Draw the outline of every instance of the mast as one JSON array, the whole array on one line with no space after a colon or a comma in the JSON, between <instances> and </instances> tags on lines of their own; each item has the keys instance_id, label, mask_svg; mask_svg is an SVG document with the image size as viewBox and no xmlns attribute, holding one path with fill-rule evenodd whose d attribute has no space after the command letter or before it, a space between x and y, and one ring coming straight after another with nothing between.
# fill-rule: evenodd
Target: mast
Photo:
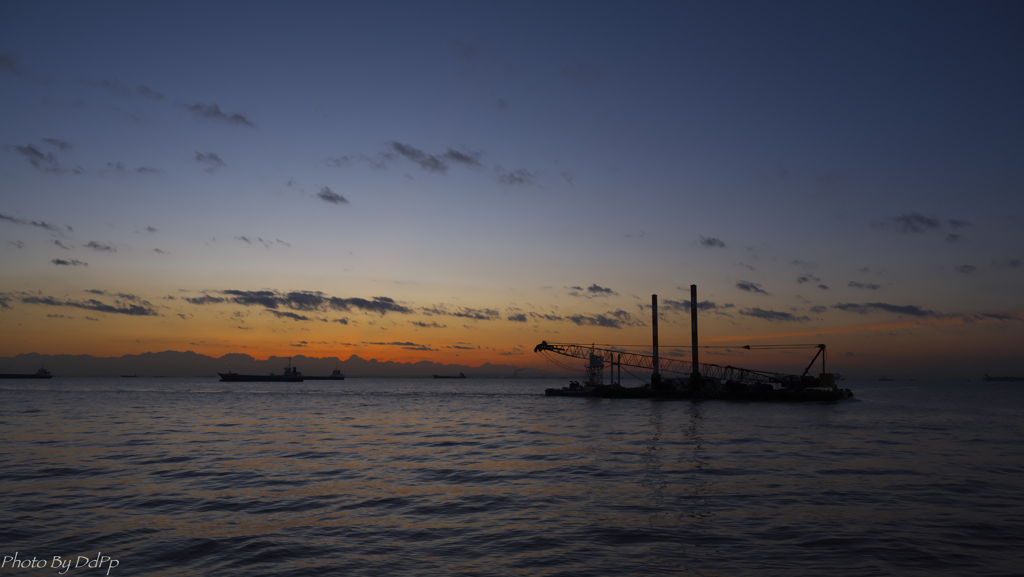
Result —
<instances>
[{"instance_id":1,"label":"mast","mask_svg":"<svg viewBox=\"0 0 1024 577\"><path fill-rule=\"evenodd\" d=\"M698 355L697 300L696 284L692 284L690 288L691 296L691 317L692 339L692 357L691 361L693 369L691 376L691 384L700 383L701 377L699 370Z\"/></svg>"},{"instance_id":2,"label":"mast","mask_svg":"<svg viewBox=\"0 0 1024 577\"><path fill-rule=\"evenodd\" d=\"M658 324L657 295L652 293L652 316L653 338L653 363L652 386L657 386L661 380L659 362L658 339Z\"/></svg>"}]
</instances>

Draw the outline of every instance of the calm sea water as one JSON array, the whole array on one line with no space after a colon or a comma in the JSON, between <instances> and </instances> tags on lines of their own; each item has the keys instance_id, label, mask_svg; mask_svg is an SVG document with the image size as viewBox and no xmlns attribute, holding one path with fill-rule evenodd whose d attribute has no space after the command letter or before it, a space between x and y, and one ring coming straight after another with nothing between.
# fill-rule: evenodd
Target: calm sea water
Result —
<instances>
[{"instance_id":1,"label":"calm sea water","mask_svg":"<svg viewBox=\"0 0 1024 577\"><path fill-rule=\"evenodd\" d=\"M341 382L221 384L214 379L58 379L0 383L0 555L45 564L46 568L2 568L0 572L18 575L339 575L1024 575L1024 384L848 383L856 399L832 404L792 404L545 398L542 389L564 381L514 380L351 379Z\"/></svg>"}]
</instances>

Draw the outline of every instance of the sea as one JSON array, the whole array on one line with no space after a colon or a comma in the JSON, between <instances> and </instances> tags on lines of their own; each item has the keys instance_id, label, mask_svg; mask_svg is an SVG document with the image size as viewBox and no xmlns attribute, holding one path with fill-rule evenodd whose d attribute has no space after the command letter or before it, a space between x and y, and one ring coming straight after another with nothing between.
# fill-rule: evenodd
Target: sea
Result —
<instances>
[{"instance_id":1,"label":"sea","mask_svg":"<svg viewBox=\"0 0 1024 577\"><path fill-rule=\"evenodd\" d=\"M280 575L397 576L597 576L944 575L1007 576L1024 574L1024 383L839 382L856 396L834 403L779 403L544 397L544 388L567 385L563 379L359 379L294 383L221 383L215 378L66 378L41 381L0 381L0 574L10 575L224 576Z\"/></svg>"}]
</instances>

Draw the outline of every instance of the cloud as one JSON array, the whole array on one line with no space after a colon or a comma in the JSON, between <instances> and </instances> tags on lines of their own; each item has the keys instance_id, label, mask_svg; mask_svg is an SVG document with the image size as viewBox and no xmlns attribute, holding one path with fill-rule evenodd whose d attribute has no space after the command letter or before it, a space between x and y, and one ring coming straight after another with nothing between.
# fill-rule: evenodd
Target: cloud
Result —
<instances>
[{"instance_id":1,"label":"cloud","mask_svg":"<svg viewBox=\"0 0 1024 577\"><path fill-rule=\"evenodd\" d=\"M154 174L166 172L162 169L153 167L139 167L134 170L138 173L143 175L150 174Z\"/></svg>"},{"instance_id":2,"label":"cloud","mask_svg":"<svg viewBox=\"0 0 1024 577\"><path fill-rule=\"evenodd\" d=\"M439 172L444 175L449 167L446 164L433 155L427 154L420 150L408 145L393 141L388 143L396 153L418 164L424 169L433 172Z\"/></svg>"},{"instance_id":3,"label":"cloud","mask_svg":"<svg viewBox=\"0 0 1024 577\"><path fill-rule=\"evenodd\" d=\"M899 228L902 233L920 233L930 229L935 229L941 227L941 222L939 219L926 217L917 212L900 215L891 219Z\"/></svg>"},{"instance_id":4,"label":"cloud","mask_svg":"<svg viewBox=\"0 0 1024 577\"><path fill-rule=\"evenodd\" d=\"M964 274L969 274L975 271L977 267L967 264L956 266L953 268L958 272Z\"/></svg>"},{"instance_id":5,"label":"cloud","mask_svg":"<svg viewBox=\"0 0 1024 577\"><path fill-rule=\"evenodd\" d=\"M523 323L527 322L527 315L522 313L517 314L509 315L506 319L513 322L523 322Z\"/></svg>"},{"instance_id":6,"label":"cloud","mask_svg":"<svg viewBox=\"0 0 1024 577\"><path fill-rule=\"evenodd\" d=\"M255 128L255 124L243 114L237 112L229 114L221 111L219 105L214 103L209 104L198 103L190 105L182 104L183 107L192 113L195 118L201 120L209 120L223 124L247 126L251 128Z\"/></svg>"},{"instance_id":7,"label":"cloud","mask_svg":"<svg viewBox=\"0 0 1024 577\"><path fill-rule=\"evenodd\" d=\"M955 242L961 239L962 235L952 233L948 233L945 239L949 242Z\"/></svg>"},{"instance_id":8,"label":"cloud","mask_svg":"<svg viewBox=\"0 0 1024 577\"><path fill-rule=\"evenodd\" d=\"M435 322L427 323L420 321L412 321L411 324L424 328L446 328L446 325L440 325Z\"/></svg>"},{"instance_id":9,"label":"cloud","mask_svg":"<svg viewBox=\"0 0 1024 577\"><path fill-rule=\"evenodd\" d=\"M270 309L266 310L279 318L289 318L293 320L300 321L309 321L312 320L308 317L294 313L283 311L285 312Z\"/></svg>"},{"instance_id":10,"label":"cloud","mask_svg":"<svg viewBox=\"0 0 1024 577\"><path fill-rule=\"evenodd\" d=\"M125 306L123 305L119 306L109 305L95 299L90 299L83 301L77 301L67 300L61 301L52 297L29 296L21 298L21 302L27 304L35 304L51 306L64 306L80 308L82 309L115 314L122 314L130 316L157 316L158 314L155 310L147 306L133 304Z\"/></svg>"},{"instance_id":11,"label":"cloud","mask_svg":"<svg viewBox=\"0 0 1024 577\"><path fill-rule=\"evenodd\" d=\"M532 173L524 169L518 169L514 171L506 172L500 165L496 165L495 169L496 175L495 177L498 182L511 185L531 185L535 184L534 180L538 174Z\"/></svg>"},{"instance_id":12,"label":"cloud","mask_svg":"<svg viewBox=\"0 0 1024 577\"><path fill-rule=\"evenodd\" d=\"M88 266L88 263L74 259L67 260L63 259L53 259L51 262L56 265L67 266Z\"/></svg>"},{"instance_id":13,"label":"cloud","mask_svg":"<svg viewBox=\"0 0 1024 577\"><path fill-rule=\"evenodd\" d=\"M814 306L809 309L809 312L815 313L819 313L827 311L827 307L821 306Z\"/></svg>"},{"instance_id":14,"label":"cloud","mask_svg":"<svg viewBox=\"0 0 1024 577\"><path fill-rule=\"evenodd\" d=\"M531 312L529 315L534 318L539 319L550 321L560 321L564 320L563 317L557 315L551 314L544 314Z\"/></svg>"},{"instance_id":15,"label":"cloud","mask_svg":"<svg viewBox=\"0 0 1024 577\"><path fill-rule=\"evenodd\" d=\"M324 164L331 167L339 167L346 166L351 164L351 158L348 156L340 156L342 157L331 158L327 158L323 160ZM289 181L289 185L291 185L293 181Z\"/></svg>"},{"instance_id":16,"label":"cloud","mask_svg":"<svg viewBox=\"0 0 1024 577\"><path fill-rule=\"evenodd\" d=\"M61 152L65 152L74 147L66 141L60 139L50 138L44 138L43 142L58 148Z\"/></svg>"},{"instance_id":17,"label":"cloud","mask_svg":"<svg viewBox=\"0 0 1024 577\"><path fill-rule=\"evenodd\" d=\"M817 263L813 262L809 262L800 260L793 260L791 264L805 269L806 270L813 270L817 268Z\"/></svg>"},{"instance_id":18,"label":"cloud","mask_svg":"<svg viewBox=\"0 0 1024 577\"><path fill-rule=\"evenodd\" d=\"M71 250L71 248L65 245L59 240L54 240L54 244L60 248L64 250Z\"/></svg>"},{"instance_id":19,"label":"cloud","mask_svg":"<svg viewBox=\"0 0 1024 577\"><path fill-rule=\"evenodd\" d=\"M153 233L159 232L157 231L159 230L152 226L147 226L145 230L148 232Z\"/></svg>"},{"instance_id":20,"label":"cloud","mask_svg":"<svg viewBox=\"0 0 1024 577\"><path fill-rule=\"evenodd\" d=\"M816 282L820 283L821 279L813 275L802 275L798 276L797 281L798 284L801 284L809 282Z\"/></svg>"},{"instance_id":21,"label":"cloud","mask_svg":"<svg viewBox=\"0 0 1024 577\"><path fill-rule=\"evenodd\" d=\"M823 284L819 284L817 287L818 289L823 290L829 290L829 288L828 286Z\"/></svg>"},{"instance_id":22,"label":"cloud","mask_svg":"<svg viewBox=\"0 0 1024 577\"><path fill-rule=\"evenodd\" d=\"M597 296L608 296L613 295L617 296L619 294L608 288L604 288L599 286L593 283L587 290L591 294Z\"/></svg>"},{"instance_id":23,"label":"cloud","mask_svg":"<svg viewBox=\"0 0 1024 577\"><path fill-rule=\"evenodd\" d=\"M971 222L964 220L952 219L948 219L947 221L949 225L953 228L962 228L972 226Z\"/></svg>"},{"instance_id":24,"label":"cloud","mask_svg":"<svg viewBox=\"0 0 1024 577\"><path fill-rule=\"evenodd\" d=\"M767 295L768 293L760 287L761 285L747 281L741 281L737 282L735 286L741 290L745 291L750 292L758 293Z\"/></svg>"},{"instance_id":25,"label":"cloud","mask_svg":"<svg viewBox=\"0 0 1024 577\"><path fill-rule=\"evenodd\" d=\"M56 232L60 230L53 225L40 221L28 221L0 213L0 220L4 220L18 224L33 226Z\"/></svg>"},{"instance_id":26,"label":"cloud","mask_svg":"<svg viewBox=\"0 0 1024 577\"><path fill-rule=\"evenodd\" d=\"M851 312L856 312L860 314L866 314L879 311L911 316L918 317L936 317L943 316L934 311L924 310L915 305L895 305L877 302L875 303L864 303L860 304L852 303L839 303L830 308Z\"/></svg>"},{"instance_id":27,"label":"cloud","mask_svg":"<svg viewBox=\"0 0 1024 577\"><path fill-rule=\"evenodd\" d=\"M19 249L22 249L24 246L24 242L20 241L8 241L8 244L10 244L14 246Z\"/></svg>"},{"instance_id":28,"label":"cloud","mask_svg":"<svg viewBox=\"0 0 1024 577\"><path fill-rule=\"evenodd\" d=\"M994 261L994 265L998 268L1017 268L1021 267L1024 263L1019 259L1015 258L1011 258L1001 261ZM0 218L4 217L0 214Z\"/></svg>"},{"instance_id":29,"label":"cloud","mask_svg":"<svg viewBox=\"0 0 1024 577\"><path fill-rule=\"evenodd\" d=\"M84 85L105 90L111 94L122 97L127 97L132 95L131 89L123 85L115 78L111 79L104 79L100 80L86 79L80 80L80 83Z\"/></svg>"},{"instance_id":30,"label":"cloud","mask_svg":"<svg viewBox=\"0 0 1024 577\"><path fill-rule=\"evenodd\" d=\"M406 350L425 351L436 351L437 349L430 348L428 345L423 345L410 342L399 342L365 342L362 344L384 346L399 346Z\"/></svg>"},{"instance_id":31,"label":"cloud","mask_svg":"<svg viewBox=\"0 0 1024 577\"><path fill-rule=\"evenodd\" d=\"M326 202L334 204L348 204L349 202L345 197L332 191L330 188L325 186L321 188L317 196Z\"/></svg>"},{"instance_id":32,"label":"cloud","mask_svg":"<svg viewBox=\"0 0 1024 577\"><path fill-rule=\"evenodd\" d=\"M811 320L808 316L796 316L790 313L771 310L764 310L756 307L739 310L739 314L774 322L805 322Z\"/></svg>"},{"instance_id":33,"label":"cloud","mask_svg":"<svg viewBox=\"0 0 1024 577\"><path fill-rule=\"evenodd\" d=\"M691 300L678 301L666 299L659 303L659 308L664 312L674 312L689 313L691 309ZM714 310L719 308L717 304L711 301L698 301L697 306L697 311L706 310ZM650 309L652 305L643 305L643 308ZM721 308L731 308L733 305L726 305Z\"/></svg>"},{"instance_id":34,"label":"cloud","mask_svg":"<svg viewBox=\"0 0 1024 577\"><path fill-rule=\"evenodd\" d=\"M204 305L222 303L227 299L208 295L202 295L204 296L192 298L186 297L185 296L184 300L192 304L199 305Z\"/></svg>"},{"instance_id":35,"label":"cloud","mask_svg":"<svg viewBox=\"0 0 1024 577\"><path fill-rule=\"evenodd\" d=\"M580 326L594 326L610 328L621 328L624 326L634 326L641 325L640 321L635 321L630 314L620 309L613 312L609 311L604 314L592 315L574 315L566 317L566 319Z\"/></svg>"},{"instance_id":36,"label":"cloud","mask_svg":"<svg viewBox=\"0 0 1024 577\"><path fill-rule=\"evenodd\" d=\"M725 243L721 240L717 238L713 237L707 237L700 236L700 244L707 248L716 248L714 247L724 248L726 247Z\"/></svg>"},{"instance_id":37,"label":"cloud","mask_svg":"<svg viewBox=\"0 0 1024 577\"><path fill-rule=\"evenodd\" d=\"M83 246L90 248L98 252L116 252L115 248L109 245L97 242L98 241L91 241Z\"/></svg>"},{"instance_id":38,"label":"cloud","mask_svg":"<svg viewBox=\"0 0 1024 577\"><path fill-rule=\"evenodd\" d=\"M215 153L210 152L203 154L205 153L196 152L195 161L198 163L207 165L207 168L203 169L210 174L223 167L227 166L219 156Z\"/></svg>"},{"instance_id":39,"label":"cloud","mask_svg":"<svg viewBox=\"0 0 1024 577\"><path fill-rule=\"evenodd\" d=\"M135 90L136 94L145 98L156 100L163 100L164 96L160 93L146 86L142 85L138 85Z\"/></svg>"},{"instance_id":40,"label":"cloud","mask_svg":"<svg viewBox=\"0 0 1024 577\"><path fill-rule=\"evenodd\" d=\"M440 157L452 162L454 162L471 166L481 166L479 159L479 153L465 153L449 148L446 152L440 155Z\"/></svg>"},{"instance_id":41,"label":"cloud","mask_svg":"<svg viewBox=\"0 0 1024 577\"><path fill-rule=\"evenodd\" d=\"M862 283L854 281L849 281L847 286L849 287L870 290L876 290L882 287L878 284L866 283Z\"/></svg>"},{"instance_id":42,"label":"cloud","mask_svg":"<svg viewBox=\"0 0 1024 577\"><path fill-rule=\"evenodd\" d=\"M68 172L75 174L82 174L84 171L79 167L68 169L62 168L55 155L51 152L44 153L30 143L24 146L13 145L14 151L25 158L33 167L42 172L50 174L62 174Z\"/></svg>"}]
</instances>

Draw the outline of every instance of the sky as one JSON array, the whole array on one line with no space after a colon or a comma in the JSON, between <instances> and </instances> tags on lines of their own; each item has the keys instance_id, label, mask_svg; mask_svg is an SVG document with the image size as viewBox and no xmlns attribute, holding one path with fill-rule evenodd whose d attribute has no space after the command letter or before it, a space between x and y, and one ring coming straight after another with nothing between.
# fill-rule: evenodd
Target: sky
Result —
<instances>
[{"instance_id":1,"label":"sky","mask_svg":"<svg viewBox=\"0 0 1024 577\"><path fill-rule=\"evenodd\" d=\"M651 295L658 295L661 355L690 359L690 284L697 288L704 362L800 372L816 351L746 351L741 345L826 343L829 369L859 378L981 379L982 374L1024 374L1024 25L1021 3L621 2L6 2L0 8L0 357L28 353L112 356L178 349L210 355L305 356L548 367L532 347L541 342L598 343L640 352L651 349Z\"/></svg>"}]
</instances>

